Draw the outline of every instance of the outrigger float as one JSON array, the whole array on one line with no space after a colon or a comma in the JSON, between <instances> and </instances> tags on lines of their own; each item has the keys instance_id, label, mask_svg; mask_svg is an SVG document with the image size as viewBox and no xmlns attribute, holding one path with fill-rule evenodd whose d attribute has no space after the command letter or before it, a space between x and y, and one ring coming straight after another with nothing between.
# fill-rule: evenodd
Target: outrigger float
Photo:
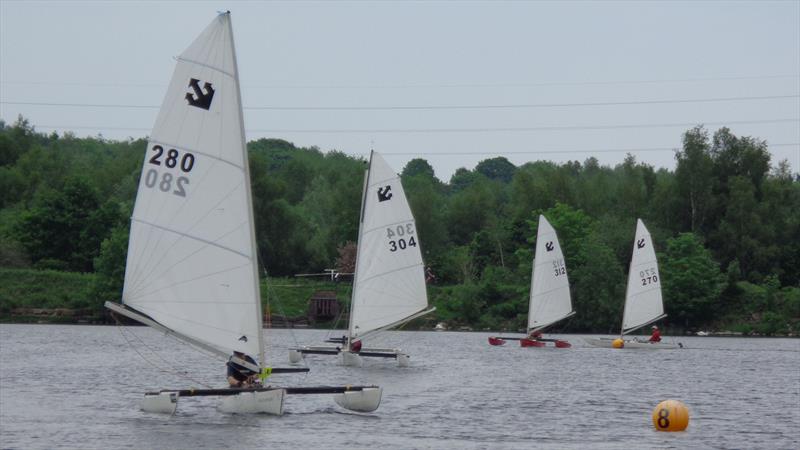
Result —
<instances>
[{"instance_id":1,"label":"outrigger float","mask_svg":"<svg viewBox=\"0 0 800 450\"><path fill-rule=\"evenodd\" d=\"M218 407L221 412L230 413L263 413L275 415L283 415L284 399L286 394L336 394L334 401L343 408L353 411L366 413L374 411L379 407L383 390L377 386L335 386L297 387L268 387L245 388L162 390L155 392L147 392L141 404L141 409L147 412L171 414L175 413L179 398L184 397L213 396L223 397Z\"/></svg>"},{"instance_id":2,"label":"outrigger float","mask_svg":"<svg viewBox=\"0 0 800 450\"><path fill-rule=\"evenodd\" d=\"M547 342L552 342L556 348L568 348L572 346L568 341L557 339L553 339L537 337L518 337L496 336L494 337L489 337L489 344L495 346L502 346L506 344L506 341L513 340L519 341L521 347L545 347Z\"/></svg>"},{"instance_id":3,"label":"outrigger float","mask_svg":"<svg viewBox=\"0 0 800 450\"><path fill-rule=\"evenodd\" d=\"M280 373L307 372L308 368L271 368L266 365L252 197L237 66L230 15L227 11L219 15L178 58L174 73L148 143L131 222L122 303L104 303L111 311L142 323L220 358L248 368L261 379L255 387L215 389L165 389L145 394L141 407L144 411L174 414L180 397L213 396L222 398L218 408L226 413L255 413L282 414L285 394L330 394L341 407L358 412L371 412L378 408L383 393L379 386L348 386L286 387L265 385L267 376ZM231 355L235 352L258 356L257 364Z\"/></svg>"}]
</instances>

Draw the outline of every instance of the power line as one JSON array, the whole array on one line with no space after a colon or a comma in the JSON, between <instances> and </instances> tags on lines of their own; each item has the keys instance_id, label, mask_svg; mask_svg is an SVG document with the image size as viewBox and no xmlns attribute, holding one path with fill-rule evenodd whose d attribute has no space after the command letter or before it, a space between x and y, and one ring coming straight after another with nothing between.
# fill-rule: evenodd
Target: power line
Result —
<instances>
[{"instance_id":1,"label":"power line","mask_svg":"<svg viewBox=\"0 0 800 450\"><path fill-rule=\"evenodd\" d=\"M628 80L594 80L572 81L551 81L524 83L520 82L480 83L417 83L395 84L342 84L336 85L314 84L304 84L242 85L247 89L391 89L464 88L496 88L529 87L572 86L599 85L619 85L650 84L685 83L715 81L765 80L774 79L800 79L800 74L792 75L765 75L743 76L713 77L692 77L673 79ZM111 87L158 88L164 88L163 84L151 83L106 83L30 81L2 81L0 84L11 85L56 86Z\"/></svg>"},{"instance_id":2,"label":"power line","mask_svg":"<svg viewBox=\"0 0 800 450\"><path fill-rule=\"evenodd\" d=\"M653 124L627 124L605 125L579 125L557 126L517 127L475 128L442 128L398 129L270 129L250 129L249 132L280 133L397 133L454 133L465 132L469 133L484 132L508 132L592 130L643 128L692 127L699 125L722 126L732 125L800 122L798 118L791 119L773 119L742 121L708 122L671 123Z\"/></svg>"},{"instance_id":3,"label":"power line","mask_svg":"<svg viewBox=\"0 0 800 450\"><path fill-rule=\"evenodd\" d=\"M542 126L530 127L441 128L397 129L256 129L252 128L245 130L249 133L305 133L322 134L327 133L336 134L351 133L355 134L364 133L457 133L500 132L553 131L595 130L618 129L653 128L686 127L694 127L699 125L710 126L723 126L749 124L800 123L800 118L792 118L788 119L774 119L706 122L702 121L677 123L633 124L593 125ZM152 128L130 127L96 126L50 125L38 125L35 127L47 129L82 130L144 131L149 132Z\"/></svg>"},{"instance_id":4,"label":"power line","mask_svg":"<svg viewBox=\"0 0 800 450\"><path fill-rule=\"evenodd\" d=\"M607 106L622 106L660 104L706 103L740 101L749 101L800 98L800 94L793 94L789 95L725 97L690 99L663 99L624 101L564 103L516 104L462 105L419 105L397 106L242 106L246 110L301 111L383 111L424 110L458 110L481 109L513 109L546 108L586 107ZM0 104L32 106L59 107L116 108L152 109L160 108L156 105L70 103L0 101Z\"/></svg>"},{"instance_id":5,"label":"power line","mask_svg":"<svg viewBox=\"0 0 800 450\"><path fill-rule=\"evenodd\" d=\"M595 153L649 152L681 151L679 147L650 147L648 148L623 148L617 149L611 148L589 149L534 150L526 151L504 151L491 152L487 151L471 152L457 151L438 154L434 152L381 152L382 155L401 156L424 155L431 158L438 156L447 157L457 155L463 156L476 155L496 154L500 155L525 154L572 154ZM800 142L795 143L769 144L769 147L800 146Z\"/></svg>"}]
</instances>

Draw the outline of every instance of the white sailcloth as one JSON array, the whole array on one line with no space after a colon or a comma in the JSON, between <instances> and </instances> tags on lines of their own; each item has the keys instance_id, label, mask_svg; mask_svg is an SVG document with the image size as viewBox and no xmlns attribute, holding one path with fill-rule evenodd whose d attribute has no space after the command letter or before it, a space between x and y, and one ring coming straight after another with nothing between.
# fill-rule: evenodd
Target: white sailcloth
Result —
<instances>
[{"instance_id":1,"label":"white sailcloth","mask_svg":"<svg viewBox=\"0 0 800 450\"><path fill-rule=\"evenodd\" d=\"M262 354L261 317L250 188L236 60L229 14L220 14L180 56L148 144L132 218L122 303L149 316L167 328L226 352L237 350L253 355Z\"/></svg>"},{"instance_id":2,"label":"white sailcloth","mask_svg":"<svg viewBox=\"0 0 800 450\"><path fill-rule=\"evenodd\" d=\"M378 153L372 152L362 203L362 214L360 227L349 331L351 339L357 339L372 331L382 329L401 322L413 315L422 311L428 306L423 264L415 222L399 177Z\"/></svg>"},{"instance_id":3,"label":"white sailcloth","mask_svg":"<svg viewBox=\"0 0 800 450\"><path fill-rule=\"evenodd\" d=\"M622 334L627 333L647 324L664 317L664 313L661 289L661 284L655 252L649 232L642 221L638 219L628 280L622 327Z\"/></svg>"},{"instance_id":4,"label":"white sailcloth","mask_svg":"<svg viewBox=\"0 0 800 450\"><path fill-rule=\"evenodd\" d=\"M543 215L540 215L537 236L536 251L532 276L528 320L528 331L544 328L573 314L566 266L556 232Z\"/></svg>"}]
</instances>

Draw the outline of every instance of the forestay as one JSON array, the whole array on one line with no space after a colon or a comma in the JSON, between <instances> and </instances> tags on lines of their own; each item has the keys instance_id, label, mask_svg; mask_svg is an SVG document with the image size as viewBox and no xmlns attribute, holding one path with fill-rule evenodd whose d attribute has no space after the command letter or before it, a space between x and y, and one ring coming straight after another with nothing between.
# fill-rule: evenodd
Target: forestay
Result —
<instances>
[{"instance_id":1,"label":"forestay","mask_svg":"<svg viewBox=\"0 0 800 450\"><path fill-rule=\"evenodd\" d=\"M220 14L177 59L177 64L150 139L142 170L131 226L123 295L123 303L147 315L179 335L184 335L229 353L234 350L261 355L261 319L248 170L234 45L229 14Z\"/></svg>"},{"instance_id":2,"label":"forestay","mask_svg":"<svg viewBox=\"0 0 800 450\"><path fill-rule=\"evenodd\" d=\"M556 232L543 215L540 215L537 236L537 243L531 284L528 323L528 332L541 329L574 314L572 307L566 266Z\"/></svg>"},{"instance_id":3,"label":"forestay","mask_svg":"<svg viewBox=\"0 0 800 450\"><path fill-rule=\"evenodd\" d=\"M661 287L656 256L650 234L642 221L638 219L628 280L622 327L622 333L625 334L659 319L665 316L662 299Z\"/></svg>"},{"instance_id":4,"label":"forestay","mask_svg":"<svg viewBox=\"0 0 800 450\"><path fill-rule=\"evenodd\" d=\"M378 153L372 152L363 195L361 219L349 330L351 341L358 339L373 331L383 329L404 321L427 308L428 304L423 264L415 222L399 177Z\"/></svg>"}]
</instances>

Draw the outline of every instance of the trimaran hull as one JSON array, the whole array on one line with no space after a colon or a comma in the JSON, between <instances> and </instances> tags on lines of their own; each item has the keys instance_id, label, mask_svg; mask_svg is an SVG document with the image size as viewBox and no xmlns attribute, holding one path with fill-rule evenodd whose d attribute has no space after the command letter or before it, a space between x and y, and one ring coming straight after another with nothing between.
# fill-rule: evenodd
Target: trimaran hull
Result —
<instances>
[{"instance_id":1,"label":"trimaran hull","mask_svg":"<svg viewBox=\"0 0 800 450\"><path fill-rule=\"evenodd\" d=\"M676 349L681 347L681 345L677 343L657 342L651 342L644 340L640 340L633 338L635 339L623 339L623 348L646 349L650 350L663 349ZM618 338L610 338L603 337L599 338L584 338L584 341L589 345L593 347L608 348L614 348L613 342Z\"/></svg>"}]
</instances>

